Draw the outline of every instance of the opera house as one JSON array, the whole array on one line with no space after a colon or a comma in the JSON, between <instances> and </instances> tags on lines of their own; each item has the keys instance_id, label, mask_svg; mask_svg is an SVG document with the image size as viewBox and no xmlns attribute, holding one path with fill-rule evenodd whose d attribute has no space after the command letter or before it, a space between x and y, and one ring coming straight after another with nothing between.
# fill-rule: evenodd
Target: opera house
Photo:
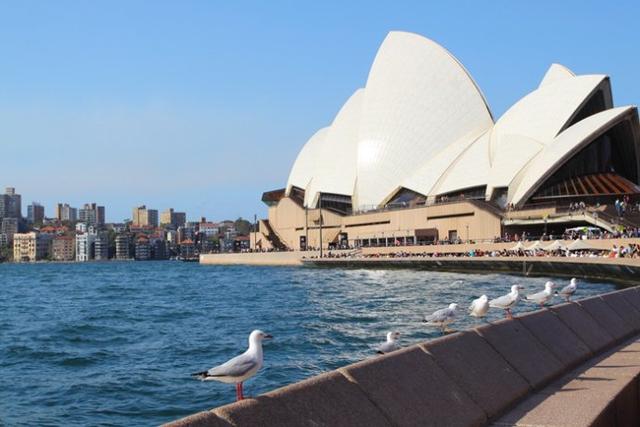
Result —
<instances>
[{"instance_id":1,"label":"opera house","mask_svg":"<svg viewBox=\"0 0 640 427\"><path fill-rule=\"evenodd\" d=\"M292 167L285 188L263 193L263 200L268 206L268 219L261 220L253 244L258 248L305 249L309 247L323 247L415 244L439 241L486 241L525 231L531 235L558 232L571 225L593 225L607 229L615 226L609 211L614 200L628 195L636 201L639 194L640 130L636 106L614 107L609 76L603 75L577 75L562 65L552 64L536 88L517 102L500 117L495 119L478 85L462 65L447 49L420 35L394 31L385 38L373 62L364 88L357 89L340 109L332 123L318 130L303 146ZM567 211L568 205L580 201L594 208L578 213Z\"/></svg>"}]
</instances>

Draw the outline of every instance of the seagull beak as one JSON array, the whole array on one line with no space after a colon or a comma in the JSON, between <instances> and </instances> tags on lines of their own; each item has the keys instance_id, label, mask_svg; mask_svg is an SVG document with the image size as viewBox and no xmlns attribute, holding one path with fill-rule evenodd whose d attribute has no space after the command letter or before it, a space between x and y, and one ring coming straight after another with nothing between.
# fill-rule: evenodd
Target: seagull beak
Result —
<instances>
[{"instance_id":1,"label":"seagull beak","mask_svg":"<svg viewBox=\"0 0 640 427\"><path fill-rule=\"evenodd\" d=\"M266 339L272 339L273 337L273 336L269 334L265 334L264 337Z\"/></svg>"}]
</instances>

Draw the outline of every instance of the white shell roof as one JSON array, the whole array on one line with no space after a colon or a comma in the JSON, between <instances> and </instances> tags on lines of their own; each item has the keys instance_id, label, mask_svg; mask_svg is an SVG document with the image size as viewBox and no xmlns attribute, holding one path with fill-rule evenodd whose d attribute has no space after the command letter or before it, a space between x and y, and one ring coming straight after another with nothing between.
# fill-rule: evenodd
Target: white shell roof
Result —
<instances>
[{"instance_id":1,"label":"white shell roof","mask_svg":"<svg viewBox=\"0 0 640 427\"><path fill-rule=\"evenodd\" d=\"M298 155L290 172L285 193L289 195L292 185L304 189L305 189L315 175L320 171L318 167L319 165L316 161L319 157L322 150L322 144L329 130L328 126L317 131L307 142L303 147Z\"/></svg>"},{"instance_id":2,"label":"white shell roof","mask_svg":"<svg viewBox=\"0 0 640 427\"><path fill-rule=\"evenodd\" d=\"M447 146L465 137L473 139L494 123L484 98L467 72L451 54L438 44L419 35L402 32L392 32L385 39L376 56L366 86L365 101L359 135L356 195L354 206L379 205L411 175ZM421 186L428 187L435 182L423 182Z\"/></svg>"},{"instance_id":3,"label":"white shell roof","mask_svg":"<svg viewBox=\"0 0 640 427\"><path fill-rule=\"evenodd\" d=\"M322 142L322 148L313 161L323 167L306 188L305 201L305 206L316 206L320 192L347 195L352 196L355 184L357 159L357 147L359 126L364 97L364 89L358 89L347 101L337 115Z\"/></svg>"},{"instance_id":4,"label":"white shell roof","mask_svg":"<svg viewBox=\"0 0 640 427\"><path fill-rule=\"evenodd\" d=\"M605 75L575 75L563 65L551 64L538 88L513 105L495 124L484 97L464 67L443 47L419 35L402 32L390 32L382 44L371 68L365 88L357 90L344 105L330 126L320 130L304 145L293 166L287 184L287 195L295 185L305 190L305 205L315 207L321 192L352 196L353 208L374 207L385 203L402 187L430 197L486 185L488 199L496 187L507 187L509 202L520 203L530 196L543 177L573 154L583 141L599 129L611 123L628 110L612 109L609 80ZM601 89L604 93L604 111L590 116L566 129L584 105Z\"/></svg>"},{"instance_id":5,"label":"white shell roof","mask_svg":"<svg viewBox=\"0 0 640 427\"><path fill-rule=\"evenodd\" d=\"M554 139L553 143L548 145L544 151L539 154L523 172L523 177L513 194L508 197L508 201L518 205L524 198L530 197L541 184L554 172L586 145L618 123L636 108L632 106L626 106L606 110L588 117L575 124L564 131Z\"/></svg>"},{"instance_id":6,"label":"white shell roof","mask_svg":"<svg viewBox=\"0 0 640 427\"><path fill-rule=\"evenodd\" d=\"M565 79L576 76L573 72L566 67L560 64L554 63L549 68L545 74L539 86L539 88L556 82Z\"/></svg>"},{"instance_id":7,"label":"white shell roof","mask_svg":"<svg viewBox=\"0 0 640 427\"><path fill-rule=\"evenodd\" d=\"M487 131L477 139L449 166L436 185L432 190L430 195L436 195L450 193L456 191L484 185L488 182L490 166L489 159L489 147L490 131Z\"/></svg>"},{"instance_id":8,"label":"white shell roof","mask_svg":"<svg viewBox=\"0 0 640 427\"><path fill-rule=\"evenodd\" d=\"M601 75L583 75L585 76L568 77L544 84L517 102L497 121L493 129L490 144L491 171L487 189L487 195L491 194L492 189L499 187L508 187L520 169L541 149L552 142L557 135L561 132L579 108L601 84L607 80L607 76Z\"/></svg>"}]
</instances>

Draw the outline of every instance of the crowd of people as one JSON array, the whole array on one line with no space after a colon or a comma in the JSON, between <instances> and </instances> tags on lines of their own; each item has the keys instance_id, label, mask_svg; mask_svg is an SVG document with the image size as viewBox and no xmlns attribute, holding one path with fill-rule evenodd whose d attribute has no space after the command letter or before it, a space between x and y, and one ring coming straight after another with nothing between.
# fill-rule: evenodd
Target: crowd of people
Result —
<instances>
[{"instance_id":1,"label":"crowd of people","mask_svg":"<svg viewBox=\"0 0 640 427\"><path fill-rule=\"evenodd\" d=\"M565 247L559 248L554 250L534 249L530 250L526 249L513 249L487 250L473 249L469 251L461 252L411 252L403 250L392 252L387 252L369 253L365 254L358 252L336 252L328 251L322 258L344 259L365 258L429 258L452 257L556 257L583 258L640 258L640 245L633 243L623 245L613 245L611 249L589 249L571 250ZM312 256L311 259L317 259L319 256Z\"/></svg>"}]
</instances>

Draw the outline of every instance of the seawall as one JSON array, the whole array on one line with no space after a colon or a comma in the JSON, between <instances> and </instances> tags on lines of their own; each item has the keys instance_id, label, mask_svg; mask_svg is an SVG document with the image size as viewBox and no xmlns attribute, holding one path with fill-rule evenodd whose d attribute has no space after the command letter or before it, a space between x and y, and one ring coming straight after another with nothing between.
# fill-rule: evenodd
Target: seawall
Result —
<instances>
[{"instance_id":1,"label":"seawall","mask_svg":"<svg viewBox=\"0 0 640 427\"><path fill-rule=\"evenodd\" d=\"M170 426L226 426L451 426L516 425L539 426L611 426L634 425L640 417L639 381L640 377L640 291L635 287L570 303L566 303L425 342L418 343L389 354L368 359L253 398L196 414L170 424Z\"/></svg>"},{"instance_id":2,"label":"seawall","mask_svg":"<svg viewBox=\"0 0 640 427\"><path fill-rule=\"evenodd\" d=\"M515 274L527 276L553 276L576 277L586 279L613 281L625 284L640 284L640 258L582 258L560 257L454 257L450 256L434 257L429 257L407 256L409 257L371 258L327 258L302 260L303 265L311 267L354 268L406 268L424 270L475 273L500 273Z\"/></svg>"}]
</instances>

